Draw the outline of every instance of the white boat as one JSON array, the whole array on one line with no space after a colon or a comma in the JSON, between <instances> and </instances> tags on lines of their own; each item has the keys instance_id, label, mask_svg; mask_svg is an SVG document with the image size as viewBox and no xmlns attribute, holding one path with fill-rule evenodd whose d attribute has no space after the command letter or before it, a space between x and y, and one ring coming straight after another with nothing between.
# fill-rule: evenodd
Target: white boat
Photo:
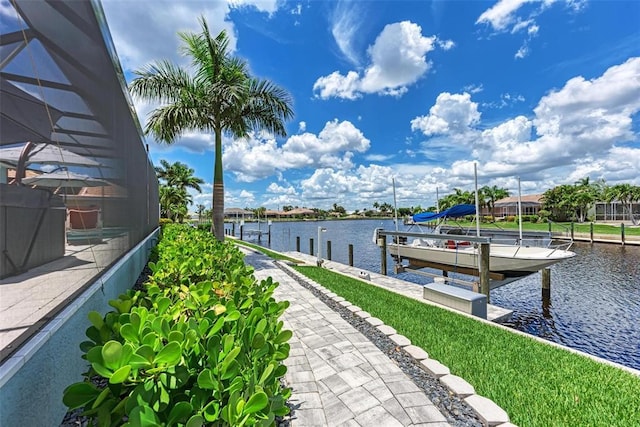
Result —
<instances>
[{"instance_id":1,"label":"white boat","mask_svg":"<svg viewBox=\"0 0 640 427\"><path fill-rule=\"evenodd\" d=\"M476 244L464 240L464 236L458 235L443 235L444 239L428 238L417 238L408 243L398 239L387 245L388 252L399 262L407 259L411 268L421 268L428 267L465 274L477 275L479 264L478 248ZM490 257L489 262L490 275L492 288L503 285L575 256L575 252L569 251L570 244L566 244L556 247L543 247L518 244L510 244L496 243L492 241L489 246ZM471 205L458 205L440 213L425 213L414 215L414 221L418 224L438 219L463 216L475 213L475 207ZM438 234L439 229L437 228L434 234Z\"/></svg>"}]
</instances>

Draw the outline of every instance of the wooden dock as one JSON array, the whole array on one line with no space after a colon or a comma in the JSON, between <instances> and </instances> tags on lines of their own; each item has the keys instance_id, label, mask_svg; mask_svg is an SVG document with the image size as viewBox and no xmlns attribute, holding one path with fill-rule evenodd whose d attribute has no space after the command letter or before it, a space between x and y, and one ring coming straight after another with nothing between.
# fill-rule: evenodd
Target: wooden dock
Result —
<instances>
[{"instance_id":1,"label":"wooden dock","mask_svg":"<svg viewBox=\"0 0 640 427\"><path fill-rule=\"evenodd\" d=\"M325 259L322 265L323 267L357 279L364 280L374 285L402 295L428 304L435 304L423 298L423 286L418 284L358 268ZM513 311L487 303L487 320L499 323L507 321L511 318ZM312 265L316 265L316 257L299 252L292 251L284 253L289 257L300 260Z\"/></svg>"}]
</instances>

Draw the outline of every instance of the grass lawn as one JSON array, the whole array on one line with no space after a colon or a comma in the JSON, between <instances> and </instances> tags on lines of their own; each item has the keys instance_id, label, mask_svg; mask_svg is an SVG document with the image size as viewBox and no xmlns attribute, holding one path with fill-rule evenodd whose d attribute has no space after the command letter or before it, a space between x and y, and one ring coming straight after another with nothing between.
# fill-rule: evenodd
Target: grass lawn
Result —
<instances>
[{"instance_id":1,"label":"grass lawn","mask_svg":"<svg viewBox=\"0 0 640 427\"><path fill-rule=\"evenodd\" d=\"M289 261L298 264L304 263L303 261L292 258L270 250L258 245L253 244L240 240L236 240L228 239L238 245L246 246L254 249L268 256L273 259Z\"/></svg>"},{"instance_id":2,"label":"grass lawn","mask_svg":"<svg viewBox=\"0 0 640 427\"><path fill-rule=\"evenodd\" d=\"M477 393L491 399L507 411L513 423L522 426L640 426L640 378L622 370L595 361L477 321L439 308L427 305L325 269L314 267L295 267L298 271L379 318L428 352L430 356L448 366L453 374L461 376L473 385Z\"/></svg>"},{"instance_id":3,"label":"grass lawn","mask_svg":"<svg viewBox=\"0 0 640 427\"><path fill-rule=\"evenodd\" d=\"M496 229L517 230L519 226L518 222L498 222L494 224L488 223L481 223L481 229ZM611 234L616 236L620 236L620 227L616 226L594 223L594 233L599 234ZM523 222L523 230L549 232L549 227L548 223L539 223ZM571 223L552 223L552 232L570 232ZM590 233L590 223L574 223L574 233ZM627 226L625 229L625 234L628 235L640 236L640 227L631 227ZM475 227L475 222L461 221L456 222L449 222L446 224L455 226L459 225L463 227Z\"/></svg>"}]
</instances>

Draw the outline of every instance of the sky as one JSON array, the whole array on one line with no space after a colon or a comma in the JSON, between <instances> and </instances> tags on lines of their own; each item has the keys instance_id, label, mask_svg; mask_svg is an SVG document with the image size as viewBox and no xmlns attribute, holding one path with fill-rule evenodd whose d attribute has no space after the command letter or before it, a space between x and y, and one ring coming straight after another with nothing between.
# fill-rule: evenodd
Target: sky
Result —
<instances>
[{"instance_id":1,"label":"sky","mask_svg":"<svg viewBox=\"0 0 640 427\"><path fill-rule=\"evenodd\" d=\"M624 183L640 184L640 2L633 0L605 1L570 0L428 1L285 1L274 0L148 1L103 0L105 15L128 82L135 77L133 71L160 59L188 66L188 59L180 55L178 31L199 32L198 18L204 15L213 34L227 30L233 55L245 59L253 76L268 79L287 90L293 98L294 118L286 124L287 137L276 137L260 131L245 139L223 138L225 207L281 209L285 205L330 209L335 202L350 211L370 209L374 203L393 203L393 180L396 186L397 206L430 206L454 189L474 190L474 162L477 166L478 185L497 185L517 195L519 178L523 194L536 194L560 184L571 184L586 177L611 184ZM147 135L152 161L186 162L205 183L202 194L193 193L194 205L211 206L214 154L214 135L189 131L170 146L158 143ZM158 106L133 98L143 127L149 112Z\"/></svg>"}]
</instances>

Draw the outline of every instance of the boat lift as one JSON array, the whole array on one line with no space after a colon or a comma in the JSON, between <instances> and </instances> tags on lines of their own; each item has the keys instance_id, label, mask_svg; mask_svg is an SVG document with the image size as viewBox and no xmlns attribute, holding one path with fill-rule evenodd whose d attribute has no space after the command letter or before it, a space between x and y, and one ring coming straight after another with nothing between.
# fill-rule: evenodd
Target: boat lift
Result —
<instances>
[{"instance_id":1,"label":"boat lift","mask_svg":"<svg viewBox=\"0 0 640 427\"><path fill-rule=\"evenodd\" d=\"M377 244L381 249L381 274L387 275L387 236L392 236L394 242L406 242L408 237L469 242L477 244L479 249L479 258L478 269L465 268L452 265L436 263L412 258L397 257L394 269L396 274L410 269L414 273L436 278L445 277L449 281L472 287L474 291L487 295L488 302L492 281L496 284L506 279L504 275L490 271L490 247L491 237L482 237L411 232L389 231L377 229ZM480 282L472 282L455 278L448 278L449 271L478 277ZM422 268L431 268L440 270L444 273L440 275L422 271ZM404 258L410 262L408 266L401 265Z\"/></svg>"}]
</instances>

